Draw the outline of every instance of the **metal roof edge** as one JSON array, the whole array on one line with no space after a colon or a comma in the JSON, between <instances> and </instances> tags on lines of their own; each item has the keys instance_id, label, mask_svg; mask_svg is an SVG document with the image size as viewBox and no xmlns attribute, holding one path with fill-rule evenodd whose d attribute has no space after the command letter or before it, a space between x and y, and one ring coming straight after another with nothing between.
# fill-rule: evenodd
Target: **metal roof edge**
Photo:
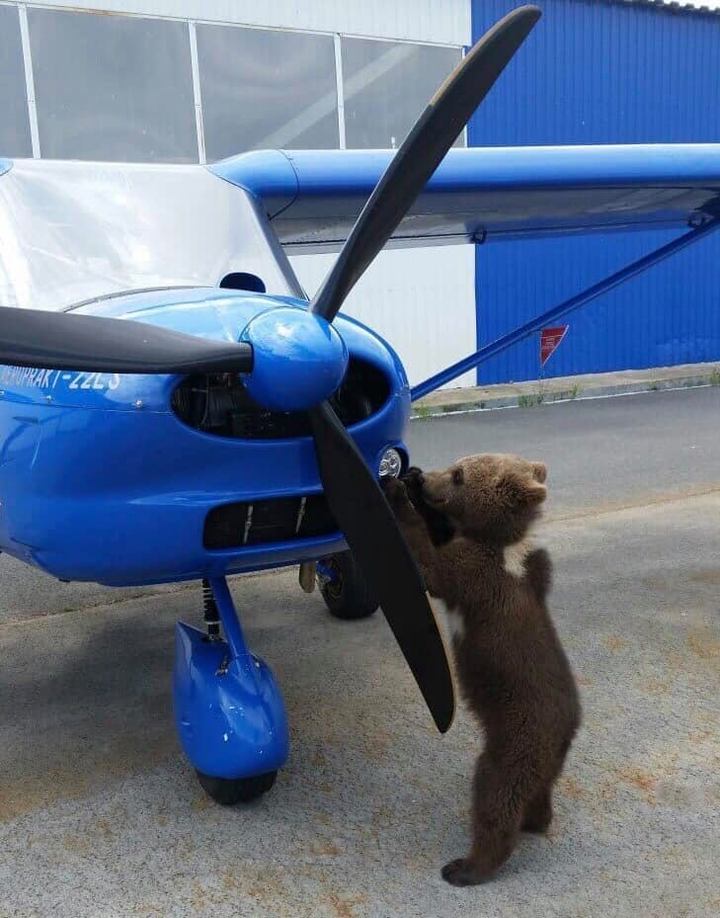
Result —
<instances>
[{"instance_id":1,"label":"metal roof edge","mask_svg":"<svg viewBox=\"0 0 720 918\"><path fill-rule=\"evenodd\" d=\"M720 16L720 7L711 7L698 3L687 2L683 3L672 0L601 0L607 5L618 5L648 7L672 13L682 13L692 15L701 15L715 17Z\"/></svg>"}]
</instances>

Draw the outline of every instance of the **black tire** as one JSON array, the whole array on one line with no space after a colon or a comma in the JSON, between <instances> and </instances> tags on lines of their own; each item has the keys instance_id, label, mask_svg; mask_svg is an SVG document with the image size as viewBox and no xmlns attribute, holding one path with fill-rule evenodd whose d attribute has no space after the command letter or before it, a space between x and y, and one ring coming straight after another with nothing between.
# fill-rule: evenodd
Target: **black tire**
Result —
<instances>
[{"instance_id":1,"label":"black tire","mask_svg":"<svg viewBox=\"0 0 720 918\"><path fill-rule=\"evenodd\" d=\"M358 620L371 616L380 605L370 592L366 582L350 551L345 551L332 556L324 561L325 566L332 570L333 578L321 584L320 590L329 611L334 617L344 620Z\"/></svg>"},{"instance_id":2,"label":"black tire","mask_svg":"<svg viewBox=\"0 0 720 918\"><path fill-rule=\"evenodd\" d=\"M277 771L247 778L229 779L215 777L196 771L199 782L207 794L216 802L225 806L233 806L240 803L248 803L260 797L272 788L277 775Z\"/></svg>"}]
</instances>

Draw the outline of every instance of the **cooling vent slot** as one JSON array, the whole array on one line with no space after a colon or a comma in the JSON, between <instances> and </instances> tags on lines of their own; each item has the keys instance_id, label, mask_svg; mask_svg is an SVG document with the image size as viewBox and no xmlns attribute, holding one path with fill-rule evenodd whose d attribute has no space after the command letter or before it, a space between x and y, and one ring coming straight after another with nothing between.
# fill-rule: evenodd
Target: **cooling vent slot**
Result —
<instances>
[{"instance_id":1,"label":"cooling vent slot","mask_svg":"<svg viewBox=\"0 0 720 918\"><path fill-rule=\"evenodd\" d=\"M249 545L257 545L332 534L337 531L337 526L328 508L324 494L226 504L214 508L207 514L204 530L204 548L215 550L237 548Z\"/></svg>"}]
</instances>

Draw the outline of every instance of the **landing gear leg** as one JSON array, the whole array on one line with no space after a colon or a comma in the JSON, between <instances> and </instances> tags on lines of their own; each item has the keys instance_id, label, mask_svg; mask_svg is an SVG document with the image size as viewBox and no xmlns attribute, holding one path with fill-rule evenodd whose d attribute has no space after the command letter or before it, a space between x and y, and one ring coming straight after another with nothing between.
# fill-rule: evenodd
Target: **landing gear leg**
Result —
<instances>
[{"instance_id":1,"label":"landing gear leg","mask_svg":"<svg viewBox=\"0 0 720 918\"><path fill-rule=\"evenodd\" d=\"M272 787L278 770L286 762L289 747L287 718L281 695L269 667L247 649L237 614L225 577L203 580L204 615L207 633L181 622L176 626L176 653L174 677L174 700L176 724L183 749L196 770L201 785L214 800L225 805L247 802L260 796Z\"/></svg>"}]
</instances>

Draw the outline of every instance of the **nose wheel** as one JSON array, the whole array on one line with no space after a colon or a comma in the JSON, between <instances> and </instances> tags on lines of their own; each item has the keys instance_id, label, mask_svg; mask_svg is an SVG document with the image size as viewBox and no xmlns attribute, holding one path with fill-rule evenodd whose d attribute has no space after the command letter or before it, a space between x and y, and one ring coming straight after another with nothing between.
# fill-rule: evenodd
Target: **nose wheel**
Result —
<instances>
[{"instance_id":1,"label":"nose wheel","mask_svg":"<svg viewBox=\"0 0 720 918\"><path fill-rule=\"evenodd\" d=\"M366 582L350 551L343 551L317 563L317 578L321 594L330 613L336 618L346 620L357 620L369 617L379 608L378 600L372 595Z\"/></svg>"},{"instance_id":2,"label":"nose wheel","mask_svg":"<svg viewBox=\"0 0 720 918\"><path fill-rule=\"evenodd\" d=\"M269 666L247 649L238 617L225 578L214 578L203 583L205 632L181 622L176 626L176 654L174 676L174 708L179 739L187 757L194 767L202 787L213 800L225 806L249 802L269 791L288 756L289 744L287 718L281 694Z\"/></svg>"},{"instance_id":3,"label":"nose wheel","mask_svg":"<svg viewBox=\"0 0 720 918\"><path fill-rule=\"evenodd\" d=\"M259 798L272 788L277 776L277 771L246 778L233 779L219 778L208 775L196 770L198 781L207 794L216 802L225 806L232 806L242 803L249 803Z\"/></svg>"}]
</instances>

